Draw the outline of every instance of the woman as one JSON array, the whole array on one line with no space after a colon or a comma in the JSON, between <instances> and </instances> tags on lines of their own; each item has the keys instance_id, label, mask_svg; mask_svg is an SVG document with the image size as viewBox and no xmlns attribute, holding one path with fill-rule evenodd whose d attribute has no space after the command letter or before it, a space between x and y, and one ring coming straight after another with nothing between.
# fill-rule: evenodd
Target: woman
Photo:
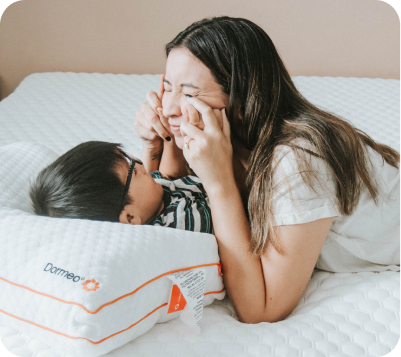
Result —
<instances>
[{"instance_id":1,"label":"woman","mask_svg":"<svg viewBox=\"0 0 401 357\"><path fill-rule=\"evenodd\" d=\"M345 121L312 105L296 89L270 38L260 27L245 19L222 17L201 20L191 25L166 46L167 61L166 72L158 94L148 92L147 101L137 112L134 125L138 134L144 141L142 158L148 170L158 169L167 176L185 175L188 165L200 178L209 196L215 232L224 275L225 287L240 320L247 323L272 322L284 319L296 306L306 287L315 266L330 271L364 271L399 270L399 154L388 146L377 143Z\"/></svg>"}]
</instances>

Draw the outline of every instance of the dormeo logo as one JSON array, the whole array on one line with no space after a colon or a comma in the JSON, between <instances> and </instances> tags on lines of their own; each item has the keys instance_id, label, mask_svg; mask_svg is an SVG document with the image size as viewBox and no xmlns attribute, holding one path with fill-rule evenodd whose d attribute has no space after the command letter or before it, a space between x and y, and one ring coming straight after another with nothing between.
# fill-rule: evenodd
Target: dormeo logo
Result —
<instances>
[{"instance_id":1,"label":"dormeo logo","mask_svg":"<svg viewBox=\"0 0 401 357\"><path fill-rule=\"evenodd\" d=\"M47 263L46 268L45 266L44 271L53 274L69 279L70 279L74 282L84 281L85 279L61 268L56 267L51 263ZM99 282L98 282L94 279L89 279L91 280L86 280L83 284L83 289L89 292L92 291L97 291L99 288Z\"/></svg>"},{"instance_id":2,"label":"dormeo logo","mask_svg":"<svg viewBox=\"0 0 401 357\"><path fill-rule=\"evenodd\" d=\"M85 280L85 278L81 278L81 277L67 271L61 268L59 268L55 266L51 263L48 263L44 269L45 272L49 272L49 273L57 275L65 278L70 279L74 282L79 282L77 281Z\"/></svg>"}]
</instances>

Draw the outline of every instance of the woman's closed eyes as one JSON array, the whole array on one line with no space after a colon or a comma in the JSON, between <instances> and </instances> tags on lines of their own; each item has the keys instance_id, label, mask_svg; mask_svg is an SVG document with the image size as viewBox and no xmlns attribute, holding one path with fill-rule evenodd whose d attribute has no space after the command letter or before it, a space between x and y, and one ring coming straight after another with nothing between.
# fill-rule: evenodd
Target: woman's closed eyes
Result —
<instances>
[{"instance_id":1,"label":"woman's closed eyes","mask_svg":"<svg viewBox=\"0 0 401 357\"><path fill-rule=\"evenodd\" d=\"M189 94L181 93L183 94L188 98L190 98L196 96L196 94ZM172 89L165 89L165 92L169 93L172 92Z\"/></svg>"}]
</instances>

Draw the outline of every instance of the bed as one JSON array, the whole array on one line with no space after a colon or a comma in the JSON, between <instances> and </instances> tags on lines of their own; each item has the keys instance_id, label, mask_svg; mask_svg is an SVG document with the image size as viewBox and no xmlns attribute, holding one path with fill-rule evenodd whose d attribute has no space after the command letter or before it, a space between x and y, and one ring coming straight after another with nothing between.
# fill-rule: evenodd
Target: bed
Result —
<instances>
[{"instance_id":1,"label":"bed","mask_svg":"<svg viewBox=\"0 0 401 357\"><path fill-rule=\"evenodd\" d=\"M151 330L129 343L105 355L117 357L132 356L260 356L384 356L395 348L399 339L400 316L399 293L399 272L330 273L316 269L297 307L285 320L276 323L244 324L239 322L228 296L204 308L202 331L198 337L190 335L185 325L178 319L155 325ZM88 73L34 73L25 78L15 92L0 102L0 146L22 141L45 144L59 155L81 142L91 140L99 140L123 143L127 152L140 156L141 143L133 128L134 113L144 101L146 92L158 88L159 75L135 75ZM296 85L303 95L313 103L348 120L380 142L384 143L399 151L399 95L399 80L332 77L300 77L293 77ZM44 357L74 357L53 352L46 344L9 326L0 325L0 337L7 349L17 356Z\"/></svg>"}]
</instances>

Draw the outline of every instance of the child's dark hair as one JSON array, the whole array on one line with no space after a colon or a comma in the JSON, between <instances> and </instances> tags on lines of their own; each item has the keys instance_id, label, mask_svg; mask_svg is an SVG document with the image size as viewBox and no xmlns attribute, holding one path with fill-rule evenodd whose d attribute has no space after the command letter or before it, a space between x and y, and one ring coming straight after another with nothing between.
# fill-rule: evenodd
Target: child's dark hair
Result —
<instances>
[{"instance_id":1,"label":"child's dark hair","mask_svg":"<svg viewBox=\"0 0 401 357\"><path fill-rule=\"evenodd\" d=\"M79 218L106 221L118 222L124 193L125 185L116 173L116 165L127 164L121 152L121 144L96 141L90 141L78 145L61 156L55 161L40 172L30 188L30 196L35 214L54 217ZM124 206L131 203L128 194L125 199Z\"/></svg>"}]
</instances>

